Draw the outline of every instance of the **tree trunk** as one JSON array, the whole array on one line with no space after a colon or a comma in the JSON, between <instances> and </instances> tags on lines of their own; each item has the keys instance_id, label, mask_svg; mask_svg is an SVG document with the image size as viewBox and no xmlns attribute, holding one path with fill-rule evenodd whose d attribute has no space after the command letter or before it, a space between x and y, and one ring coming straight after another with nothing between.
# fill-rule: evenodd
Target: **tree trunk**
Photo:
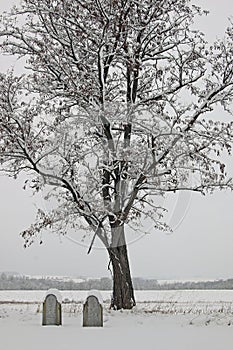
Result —
<instances>
[{"instance_id":1,"label":"tree trunk","mask_svg":"<svg viewBox=\"0 0 233 350\"><path fill-rule=\"evenodd\" d=\"M127 246L125 241L124 230L124 225L114 228L112 235L113 238L111 247L108 248L108 251L113 271L113 294L111 304L111 308L118 310L121 309L132 309L132 307L136 305L133 287L130 270L128 257Z\"/></svg>"}]
</instances>

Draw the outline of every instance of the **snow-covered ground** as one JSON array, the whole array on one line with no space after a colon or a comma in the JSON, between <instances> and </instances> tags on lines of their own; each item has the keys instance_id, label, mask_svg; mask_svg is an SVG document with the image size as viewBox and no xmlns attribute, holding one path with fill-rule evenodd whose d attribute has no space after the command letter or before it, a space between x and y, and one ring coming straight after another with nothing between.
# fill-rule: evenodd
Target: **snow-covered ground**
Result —
<instances>
[{"instance_id":1,"label":"snow-covered ground","mask_svg":"<svg viewBox=\"0 0 233 350\"><path fill-rule=\"evenodd\" d=\"M233 302L233 290L167 290L163 291L155 290L138 290L134 292L138 302L163 302L167 301L176 302L187 302L191 303L204 302ZM42 302L47 292L43 290L42 291L34 290L36 291L24 290L8 290L2 291L1 289L0 294L0 301L9 302L13 301L20 302ZM82 302L85 300L88 293L87 291L77 291L74 290L70 291L60 291L64 302L67 299L71 301ZM111 291L100 291L104 301L107 302L111 299Z\"/></svg>"},{"instance_id":2,"label":"snow-covered ground","mask_svg":"<svg viewBox=\"0 0 233 350\"><path fill-rule=\"evenodd\" d=\"M136 291L136 297L139 304L131 311L110 311L108 307L111 295L109 291L101 292L104 302L104 328L82 328L82 304L87 295L87 291L62 291L63 326L42 326L42 303L46 291L0 291L0 344L2 350L47 350L100 349L123 350L127 348L138 349L179 350L231 350L233 346L233 291Z\"/></svg>"}]
</instances>

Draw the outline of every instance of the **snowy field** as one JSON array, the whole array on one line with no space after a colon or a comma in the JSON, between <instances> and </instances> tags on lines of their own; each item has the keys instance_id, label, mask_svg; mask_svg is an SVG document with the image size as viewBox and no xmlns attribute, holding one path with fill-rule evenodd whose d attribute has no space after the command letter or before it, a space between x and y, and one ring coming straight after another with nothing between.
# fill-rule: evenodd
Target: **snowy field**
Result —
<instances>
[{"instance_id":1,"label":"snowy field","mask_svg":"<svg viewBox=\"0 0 233 350\"><path fill-rule=\"evenodd\" d=\"M82 328L82 305L87 295L87 291L62 291L63 326L41 326L42 316L42 303L46 291L0 291L0 343L1 349L12 350L40 350L99 349L103 350L107 349L116 350L132 349L185 350L221 350L233 350L233 291L199 291L136 291L137 305L132 311L109 311L109 304L111 293L107 291L101 292L104 300L104 328Z\"/></svg>"}]
</instances>

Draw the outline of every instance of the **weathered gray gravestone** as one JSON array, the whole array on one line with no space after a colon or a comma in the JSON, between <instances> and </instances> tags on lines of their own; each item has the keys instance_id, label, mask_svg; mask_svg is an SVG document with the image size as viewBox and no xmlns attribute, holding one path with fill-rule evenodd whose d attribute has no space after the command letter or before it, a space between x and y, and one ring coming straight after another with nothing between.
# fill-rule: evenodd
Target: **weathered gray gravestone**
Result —
<instances>
[{"instance_id":1,"label":"weathered gray gravestone","mask_svg":"<svg viewBox=\"0 0 233 350\"><path fill-rule=\"evenodd\" d=\"M42 325L61 325L62 323L61 299L61 295L60 295L58 290L49 290L46 295L45 300L43 303L43 314Z\"/></svg>"},{"instance_id":2,"label":"weathered gray gravestone","mask_svg":"<svg viewBox=\"0 0 233 350\"><path fill-rule=\"evenodd\" d=\"M101 303L100 297L99 299L97 294L96 292L93 296L90 292L89 295L86 300L86 301L83 306L83 327L103 327L103 307Z\"/></svg>"}]
</instances>

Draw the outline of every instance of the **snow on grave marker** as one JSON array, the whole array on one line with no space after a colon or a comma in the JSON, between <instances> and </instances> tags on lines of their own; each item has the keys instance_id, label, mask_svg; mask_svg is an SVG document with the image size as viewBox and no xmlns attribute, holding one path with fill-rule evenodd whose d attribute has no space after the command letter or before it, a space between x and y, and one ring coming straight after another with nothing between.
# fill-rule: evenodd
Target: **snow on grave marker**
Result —
<instances>
[{"instance_id":1,"label":"snow on grave marker","mask_svg":"<svg viewBox=\"0 0 233 350\"><path fill-rule=\"evenodd\" d=\"M48 290L45 297L45 301L43 303L43 314L42 325L61 325L62 323L62 315L61 306L62 298L60 292L56 289L52 289Z\"/></svg>"},{"instance_id":2,"label":"snow on grave marker","mask_svg":"<svg viewBox=\"0 0 233 350\"><path fill-rule=\"evenodd\" d=\"M98 291L94 291L94 290L89 292L86 300L83 306L83 327L103 327L103 312L102 299L101 295Z\"/></svg>"}]
</instances>

